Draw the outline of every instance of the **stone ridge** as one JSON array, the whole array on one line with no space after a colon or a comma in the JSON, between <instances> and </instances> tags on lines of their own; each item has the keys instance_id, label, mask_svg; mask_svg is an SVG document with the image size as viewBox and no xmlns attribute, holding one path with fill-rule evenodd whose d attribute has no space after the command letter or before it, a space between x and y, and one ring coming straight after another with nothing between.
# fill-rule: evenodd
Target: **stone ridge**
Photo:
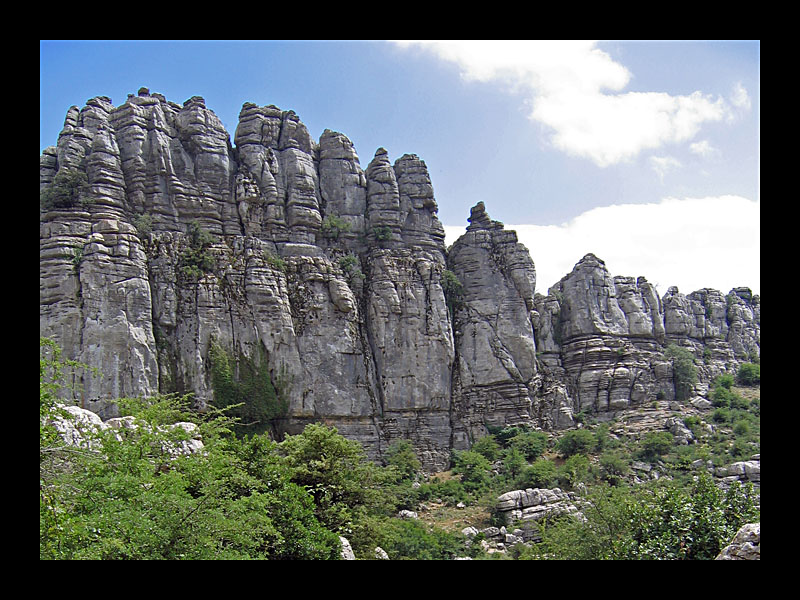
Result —
<instances>
[{"instance_id":1,"label":"stone ridge","mask_svg":"<svg viewBox=\"0 0 800 600\"><path fill-rule=\"evenodd\" d=\"M178 104L144 88L117 107L102 95L68 111L58 142L40 155L40 191L47 192L68 173L85 174L87 185L79 204L42 206L40 217L40 335L55 338L69 357L99 370L99 377L84 376L72 401L111 417L114 397L190 392L201 409L214 402L210 349L217 346L239 361L265 358L272 380L278 383L290 408L272 433L297 433L309 421L325 422L360 442L376 460L398 438L410 439L427 469L446 469L453 449L466 449L490 427L526 423L546 428L570 427L575 411L612 412L674 395L670 363L663 357L666 344L675 343L692 351L702 366L696 393L703 394L710 379L760 354L760 300L744 287L726 295L705 288L684 296L672 287L662 299L644 278L610 277L601 259L589 254L545 296L535 292L536 274L532 259L513 231L490 219L482 202L471 209L467 231L447 251L427 165L413 153L391 162L387 150L379 148L364 171L348 137L326 129L317 143L294 111L243 103L233 140L200 96Z\"/></svg>"}]
</instances>

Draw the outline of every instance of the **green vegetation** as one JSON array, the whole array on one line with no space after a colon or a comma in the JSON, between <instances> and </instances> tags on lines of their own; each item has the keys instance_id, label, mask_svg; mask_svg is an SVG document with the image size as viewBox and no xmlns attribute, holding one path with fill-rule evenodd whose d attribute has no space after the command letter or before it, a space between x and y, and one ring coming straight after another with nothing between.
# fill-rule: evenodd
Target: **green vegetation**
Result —
<instances>
[{"instance_id":1,"label":"green vegetation","mask_svg":"<svg viewBox=\"0 0 800 600\"><path fill-rule=\"evenodd\" d=\"M206 273L212 273L217 265L214 257L209 251L210 247L217 241L215 237L205 230L195 221L190 224L188 232L188 246L181 254L179 258L179 269L181 274L186 278L190 280L195 280L199 279Z\"/></svg>"},{"instance_id":2,"label":"green vegetation","mask_svg":"<svg viewBox=\"0 0 800 600\"><path fill-rule=\"evenodd\" d=\"M671 360L673 369L673 378L677 400L684 401L689 399L693 390L694 386L697 382L697 371L694 362L694 357L689 350L670 344L666 349L665 356Z\"/></svg>"},{"instance_id":3,"label":"green vegetation","mask_svg":"<svg viewBox=\"0 0 800 600\"><path fill-rule=\"evenodd\" d=\"M745 363L739 366L736 377L737 382L745 386L760 385L760 364L750 363Z\"/></svg>"},{"instance_id":4,"label":"green vegetation","mask_svg":"<svg viewBox=\"0 0 800 600\"><path fill-rule=\"evenodd\" d=\"M264 259L267 264L271 267L283 273L287 272L286 271L286 262L280 256L268 251L264 251Z\"/></svg>"},{"instance_id":5,"label":"green vegetation","mask_svg":"<svg viewBox=\"0 0 800 600\"><path fill-rule=\"evenodd\" d=\"M556 450L565 457L569 457L578 454L586 454L593 451L596 448L597 442L595 435L587 429L577 429L569 431L559 439L556 445Z\"/></svg>"},{"instance_id":6,"label":"green vegetation","mask_svg":"<svg viewBox=\"0 0 800 600\"><path fill-rule=\"evenodd\" d=\"M441 283L450 315L452 320L454 318L456 310L460 307L463 301L464 288L457 276L451 270L444 270L442 274Z\"/></svg>"},{"instance_id":7,"label":"green vegetation","mask_svg":"<svg viewBox=\"0 0 800 600\"><path fill-rule=\"evenodd\" d=\"M384 241L388 241L392 239L392 232L390 227L386 226L377 226L372 228L372 232L376 241L380 242Z\"/></svg>"},{"instance_id":8,"label":"green vegetation","mask_svg":"<svg viewBox=\"0 0 800 600\"><path fill-rule=\"evenodd\" d=\"M670 482L632 487L595 487L589 494L582 510L585 521L567 517L553 520L543 528L542 543L536 546L535 558L578 560L630 560L634 559L689 560L712 560L731 539L740 526L760 518L756 499L751 486L732 485L728 492L724 492L714 484L709 475L702 473L686 486Z\"/></svg>"},{"instance_id":9,"label":"green vegetation","mask_svg":"<svg viewBox=\"0 0 800 600\"><path fill-rule=\"evenodd\" d=\"M214 405L220 409L229 408L227 415L240 419L234 429L236 433L262 433L272 428L275 420L286 416L288 404L285 393L281 393L281 384L276 386L271 378L266 354L260 345L256 352L256 358L250 358L239 352L235 357L227 352L216 342L212 340L209 347L209 357L212 387L214 391Z\"/></svg>"},{"instance_id":10,"label":"green vegetation","mask_svg":"<svg viewBox=\"0 0 800 600\"><path fill-rule=\"evenodd\" d=\"M348 254L348 255L341 257L338 262L339 266L351 282L356 279L361 280L365 279L365 276L361 270L359 258L353 254Z\"/></svg>"},{"instance_id":11,"label":"green vegetation","mask_svg":"<svg viewBox=\"0 0 800 600\"><path fill-rule=\"evenodd\" d=\"M79 207L85 209L93 203L86 173L82 168L59 170L52 183L44 190L40 192L40 205L42 209L47 210Z\"/></svg>"},{"instance_id":12,"label":"green vegetation","mask_svg":"<svg viewBox=\"0 0 800 600\"><path fill-rule=\"evenodd\" d=\"M137 214L132 217L132 223L141 237L146 236L152 232L153 219L151 214Z\"/></svg>"},{"instance_id":13,"label":"green vegetation","mask_svg":"<svg viewBox=\"0 0 800 600\"><path fill-rule=\"evenodd\" d=\"M339 559L341 534L349 539L358 558L372 558L378 545L393 559L436 560L464 556L487 558L478 543L468 544L460 531L468 523L506 524L494 511L497 495L516 489L543 487L578 492L583 520L565 514L539 523L541 542L514 546L505 559L713 559L743 523L760 520L759 499L752 487L735 484L723 492L696 462L723 464L748 458L760 448L760 402L755 388L736 388L726 376L715 381L714 392L723 389L741 399L714 408L726 418L717 421L704 414L683 419L698 438L694 444L677 446L665 430L627 439L612 425L586 423L583 428L549 435L525 426L492 427L467 450L453 452L452 471L429 476L420 472L420 461L409 440L397 440L384 450L382 466L368 460L362 446L323 424L308 424L302 432L279 441L245 426L249 420L268 419L280 412L281 385L274 384L261 354L252 359L228 353L213 342L209 353L212 385L221 400L202 414L191 409L191 398L174 395L118 400L121 414L134 420L136 428L85 430L82 446L66 445L51 423L66 414L55 404L63 389L84 366L64 359L52 340L40 341L40 559ZM646 483L634 483L632 460L647 459L662 476ZM440 507L452 520L399 519L396 512L404 508L432 515L430 506ZM191 439L202 439L203 451L180 451ZM173 426L177 422L193 423L196 429Z\"/></svg>"},{"instance_id":14,"label":"green vegetation","mask_svg":"<svg viewBox=\"0 0 800 600\"><path fill-rule=\"evenodd\" d=\"M335 215L327 215L323 221L321 227L321 232L324 238L337 240L342 232L343 233L349 232L351 228L350 223Z\"/></svg>"}]
</instances>

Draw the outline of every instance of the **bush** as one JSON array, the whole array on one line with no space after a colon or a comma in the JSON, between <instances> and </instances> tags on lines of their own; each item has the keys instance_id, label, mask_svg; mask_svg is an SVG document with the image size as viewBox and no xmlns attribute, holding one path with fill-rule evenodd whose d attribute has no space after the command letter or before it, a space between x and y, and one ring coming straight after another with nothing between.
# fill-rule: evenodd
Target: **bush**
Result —
<instances>
[{"instance_id":1,"label":"bush","mask_svg":"<svg viewBox=\"0 0 800 600\"><path fill-rule=\"evenodd\" d=\"M384 455L384 459L387 466L393 468L397 473L401 480L413 480L417 472L421 468L421 464L410 441L405 439L401 439L393 442L387 449Z\"/></svg>"},{"instance_id":2,"label":"bush","mask_svg":"<svg viewBox=\"0 0 800 600\"><path fill-rule=\"evenodd\" d=\"M239 352L236 357L230 355L216 342L212 340L209 347L208 355L212 386L214 393L212 404L218 408L229 408L228 415L241 419L241 423L235 426L236 433L262 433L268 430L274 421L285 416L288 410L288 401L284 390L279 390L280 385L276 386L271 377L265 351L259 345L256 358L250 358Z\"/></svg>"},{"instance_id":3,"label":"bush","mask_svg":"<svg viewBox=\"0 0 800 600\"><path fill-rule=\"evenodd\" d=\"M697 372L694 362L694 357L692 353L684 348L679 347L671 343L666 349L665 356L671 360L673 369L673 381L675 388L675 395L677 400L681 401L686 400L691 396L694 386L697 382Z\"/></svg>"},{"instance_id":4,"label":"bush","mask_svg":"<svg viewBox=\"0 0 800 600\"><path fill-rule=\"evenodd\" d=\"M410 560L448 560L466 554L466 550L463 537L435 527L430 528L420 521L412 519L387 519L378 530L377 537L374 543L385 550L390 559L395 560L405 559Z\"/></svg>"},{"instance_id":5,"label":"bush","mask_svg":"<svg viewBox=\"0 0 800 600\"><path fill-rule=\"evenodd\" d=\"M559 560L599 560L662 559L713 560L743 524L760 520L757 497L751 485L742 486L735 482L726 493L715 485L711 476L702 472L685 489L671 482L632 488L603 486L592 490L582 508L584 520L565 518L547 524L543 531L543 540L538 548L540 557Z\"/></svg>"},{"instance_id":6,"label":"bush","mask_svg":"<svg viewBox=\"0 0 800 600\"><path fill-rule=\"evenodd\" d=\"M187 398L157 397L146 400L129 399L120 403L122 413L133 417L138 428L100 430L93 438L95 452L72 447L64 448L58 439L42 442L43 459L40 463L40 559L198 559L337 559L340 547L337 534L321 526L314 514L314 503L306 490L289 481L289 472L275 452L275 444L262 437L241 443L229 437L230 420L213 412L203 417L187 411ZM203 452L177 455L169 450L189 438L183 428L168 426L176 420L194 422L204 443Z\"/></svg>"},{"instance_id":7,"label":"bush","mask_svg":"<svg viewBox=\"0 0 800 600\"><path fill-rule=\"evenodd\" d=\"M551 488L556 486L558 479L558 470L556 466L553 462L546 459L539 459L532 464L523 468L521 473L516 482L517 487L522 488Z\"/></svg>"},{"instance_id":8,"label":"bush","mask_svg":"<svg viewBox=\"0 0 800 600\"><path fill-rule=\"evenodd\" d=\"M740 365L737 374L737 380L741 385L748 386L760 385L760 364L750 363L745 363Z\"/></svg>"},{"instance_id":9,"label":"bush","mask_svg":"<svg viewBox=\"0 0 800 600\"><path fill-rule=\"evenodd\" d=\"M715 379L713 383L714 387L722 387L728 389L732 387L735 381L734 376L730 374L726 374L720 376Z\"/></svg>"},{"instance_id":10,"label":"bush","mask_svg":"<svg viewBox=\"0 0 800 600\"><path fill-rule=\"evenodd\" d=\"M590 481L592 472L591 466L587 457L582 454L571 455L558 470L558 475L559 483L564 487L573 488L580 483L585 483Z\"/></svg>"},{"instance_id":11,"label":"bush","mask_svg":"<svg viewBox=\"0 0 800 600\"><path fill-rule=\"evenodd\" d=\"M336 240L339 237L340 233L349 232L351 228L350 223L335 215L327 215L323 221L321 226L321 230L323 237Z\"/></svg>"},{"instance_id":12,"label":"bush","mask_svg":"<svg viewBox=\"0 0 800 600\"><path fill-rule=\"evenodd\" d=\"M471 450L480 454L485 457L488 461L493 462L499 458L501 448L499 444L492 435L488 435L479 439L472 445Z\"/></svg>"},{"instance_id":13,"label":"bush","mask_svg":"<svg viewBox=\"0 0 800 600\"><path fill-rule=\"evenodd\" d=\"M648 432L640 442L639 455L641 459L650 461L657 460L660 456L669 452L672 448L674 441L674 437L670 432L664 431L659 431L655 432Z\"/></svg>"},{"instance_id":14,"label":"bush","mask_svg":"<svg viewBox=\"0 0 800 600\"><path fill-rule=\"evenodd\" d=\"M339 434L336 428L313 423L306 426L301 434L287 436L278 446L278 451L284 456L291 473L291 481L307 489L313 498L317 519L328 529L342 533L351 525L358 510L363 507L379 511L385 509L390 501L384 495L384 485L386 481L386 472L367 459L363 449L359 443L345 438Z\"/></svg>"},{"instance_id":15,"label":"bush","mask_svg":"<svg viewBox=\"0 0 800 600\"><path fill-rule=\"evenodd\" d=\"M436 480L429 483L422 483L418 489L419 497L419 501L440 500L449 505L454 506L461 502L468 502L469 496L461 481L457 479L449 479L447 480Z\"/></svg>"},{"instance_id":16,"label":"bush","mask_svg":"<svg viewBox=\"0 0 800 600\"><path fill-rule=\"evenodd\" d=\"M457 276L453 272L445 269L442 274L441 283L443 291L451 318L453 320L456 311L461 305L463 301L464 288Z\"/></svg>"},{"instance_id":17,"label":"bush","mask_svg":"<svg viewBox=\"0 0 800 600\"><path fill-rule=\"evenodd\" d=\"M623 478L629 471L629 466L626 460L622 458L619 454L612 452L606 452L599 457L600 473L600 477L611 485L615 485L621 482Z\"/></svg>"},{"instance_id":18,"label":"bush","mask_svg":"<svg viewBox=\"0 0 800 600\"><path fill-rule=\"evenodd\" d=\"M555 448L562 456L567 457L577 454L587 454L593 451L596 447L597 440L591 432L585 429L577 429L566 432L557 442Z\"/></svg>"},{"instance_id":19,"label":"bush","mask_svg":"<svg viewBox=\"0 0 800 600\"><path fill-rule=\"evenodd\" d=\"M485 457L477 452L473 451L455 452L453 473L461 475L461 481L464 488L469 494L478 494L486 490L491 480L491 465Z\"/></svg>"},{"instance_id":20,"label":"bush","mask_svg":"<svg viewBox=\"0 0 800 600\"><path fill-rule=\"evenodd\" d=\"M72 208L77 206L84 208L90 205L93 201L89 195L89 188L87 175L81 168L69 170L65 169L60 169L53 181L47 188L40 192L40 204L43 209L48 210L56 208Z\"/></svg>"},{"instance_id":21,"label":"bush","mask_svg":"<svg viewBox=\"0 0 800 600\"><path fill-rule=\"evenodd\" d=\"M521 452L527 461L533 461L540 457L547 447L548 437L544 432L538 431L522 431L511 438L508 442L509 448L516 448Z\"/></svg>"},{"instance_id":22,"label":"bush","mask_svg":"<svg viewBox=\"0 0 800 600\"><path fill-rule=\"evenodd\" d=\"M209 253L209 248L216 242L216 238L204 229L195 221L190 224L187 236L188 240L188 246L181 254L179 261L180 272L188 279L195 280L203 276L204 273L212 273L216 266L216 262L212 254Z\"/></svg>"}]
</instances>

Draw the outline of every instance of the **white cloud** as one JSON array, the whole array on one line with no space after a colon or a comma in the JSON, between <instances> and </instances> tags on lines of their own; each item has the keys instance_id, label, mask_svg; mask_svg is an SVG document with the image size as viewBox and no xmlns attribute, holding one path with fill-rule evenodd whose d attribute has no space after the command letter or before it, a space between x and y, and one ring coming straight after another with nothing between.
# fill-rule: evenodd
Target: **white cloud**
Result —
<instances>
[{"instance_id":1,"label":"white cloud","mask_svg":"<svg viewBox=\"0 0 800 600\"><path fill-rule=\"evenodd\" d=\"M711 158L719 156L720 151L707 140L700 140L689 145L689 150L693 153L705 158Z\"/></svg>"},{"instance_id":2,"label":"white cloud","mask_svg":"<svg viewBox=\"0 0 800 600\"><path fill-rule=\"evenodd\" d=\"M721 98L714 99L697 91L689 95L674 96L660 92L622 92L631 79L631 73L592 41L473 41L397 42L402 47L416 47L432 52L441 59L457 64L466 80L503 82L530 94L530 118L551 128L553 145L568 154L589 159L603 167L632 159L644 150L657 149L667 144L685 142L693 138L705 122L723 120L730 112L730 106ZM747 92L739 85L733 101L743 102Z\"/></svg>"},{"instance_id":3,"label":"white cloud","mask_svg":"<svg viewBox=\"0 0 800 600\"><path fill-rule=\"evenodd\" d=\"M688 293L706 287L717 289L724 293L735 287L746 286L760 293L760 204L739 196L677 199L668 197L657 204L615 205L593 209L560 226L543 226L520 224L506 224L506 228L517 231L519 239L529 250L537 269L537 291L543 293L571 270L582 257L591 252L604 261L611 275L642 276L657 286L662 297L669 286L678 286L681 292ZM447 243L452 244L465 230L461 227L446 227Z\"/></svg>"},{"instance_id":4,"label":"white cloud","mask_svg":"<svg viewBox=\"0 0 800 600\"><path fill-rule=\"evenodd\" d=\"M751 101L747 91L739 81L734 88L733 94L731 98L731 103L738 108L749 110L751 107Z\"/></svg>"},{"instance_id":5,"label":"white cloud","mask_svg":"<svg viewBox=\"0 0 800 600\"><path fill-rule=\"evenodd\" d=\"M652 156L648 159L652 168L658 175L662 183L665 175L670 171L681 167L682 163L674 157L668 156Z\"/></svg>"}]
</instances>

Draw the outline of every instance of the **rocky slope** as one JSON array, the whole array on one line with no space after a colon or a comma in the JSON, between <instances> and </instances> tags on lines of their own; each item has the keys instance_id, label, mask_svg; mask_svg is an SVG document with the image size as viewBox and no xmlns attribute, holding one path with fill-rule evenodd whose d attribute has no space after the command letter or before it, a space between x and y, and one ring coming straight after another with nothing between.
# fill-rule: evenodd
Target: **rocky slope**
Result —
<instances>
[{"instance_id":1,"label":"rocky slope","mask_svg":"<svg viewBox=\"0 0 800 600\"><path fill-rule=\"evenodd\" d=\"M45 202L40 215L40 334L56 339L67 355L98 371L98 376L83 375L73 399L103 414L109 399L171 392L192 393L199 408L215 403L215 356L226 355L235 380L250 372L269 377L288 407L278 429L292 433L311 420L330 423L378 457L395 438L410 438L427 469L446 468L452 449L465 449L489 427L528 421L545 428L569 427L575 411L615 411L674 395L671 366L663 351L671 342L689 349L698 359L701 378L695 393L702 395L709 380L760 353L760 301L743 287L726 295L705 288L685 296L672 287L662 299L643 278L611 277L601 260L589 254L545 296L535 292L535 264L514 233L489 217L482 203L472 208L467 232L447 251L427 166L416 155L404 155L392 163L386 150L379 148L364 171L351 142L343 134L325 130L317 143L294 112L244 103L233 141L202 98L194 97L179 105L143 88L117 108L104 96L70 109L57 143L40 156L40 193L51 194L68 174L86 175L79 202Z\"/></svg>"}]
</instances>

